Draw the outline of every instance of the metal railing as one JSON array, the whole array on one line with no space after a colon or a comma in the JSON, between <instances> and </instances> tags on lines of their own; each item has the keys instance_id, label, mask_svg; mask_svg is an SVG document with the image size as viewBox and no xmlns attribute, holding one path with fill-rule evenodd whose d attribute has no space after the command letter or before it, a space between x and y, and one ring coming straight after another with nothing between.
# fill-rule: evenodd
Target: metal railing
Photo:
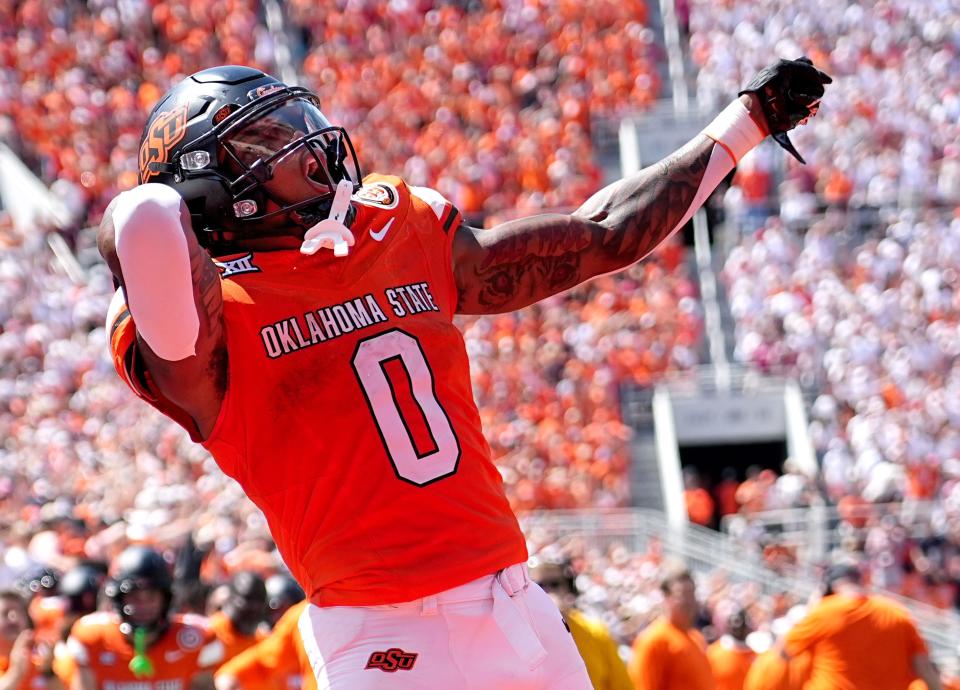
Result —
<instances>
[{"instance_id":1,"label":"metal railing","mask_svg":"<svg viewBox=\"0 0 960 690\"><path fill-rule=\"evenodd\" d=\"M772 571L763 564L755 550L729 536L691 524L684 528L672 527L661 512L644 509L617 509L619 510L549 511L529 514L521 518L521 524L530 543L536 548L571 538L582 538L593 548L602 549L613 544L621 544L632 551L645 551L651 539L660 539L665 554L683 560L696 575L722 574L732 581L753 583L765 593L790 593L801 600L807 599L819 586L819 579L811 574L783 574ZM898 602L910 611L930 649L932 658L941 668L950 672L957 672L957 646L960 639L960 615L875 588L874 591Z\"/></svg>"}]
</instances>

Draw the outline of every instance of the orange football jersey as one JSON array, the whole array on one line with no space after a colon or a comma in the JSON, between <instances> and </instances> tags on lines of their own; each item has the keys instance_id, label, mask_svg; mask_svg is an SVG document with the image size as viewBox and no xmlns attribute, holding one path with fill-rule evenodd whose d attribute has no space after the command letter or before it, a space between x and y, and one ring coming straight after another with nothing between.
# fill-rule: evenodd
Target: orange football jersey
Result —
<instances>
[{"instance_id":1,"label":"orange football jersey","mask_svg":"<svg viewBox=\"0 0 960 690\"><path fill-rule=\"evenodd\" d=\"M209 617L208 626L215 635L224 645L224 661L228 660L261 641L267 636L266 632L258 629L253 635L246 635L237 631L229 617L224 612L220 611Z\"/></svg>"},{"instance_id":2,"label":"orange football jersey","mask_svg":"<svg viewBox=\"0 0 960 690\"><path fill-rule=\"evenodd\" d=\"M452 266L452 242L459 212L433 190L407 187L399 178L372 175L352 198L358 214L351 228L356 240L347 257L338 258L328 249L309 257L295 250L251 253L219 258L229 359L227 389L215 428L204 444L225 472L236 479L265 515L282 556L316 605L376 605L406 601L451 588L526 559L525 541L506 500L501 478L491 459L472 394L468 361L461 333L453 324L457 298ZM193 422L158 394L138 359L134 324L119 296L108 317L116 369L139 395L197 435Z\"/></svg>"},{"instance_id":3,"label":"orange football jersey","mask_svg":"<svg viewBox=\"0 0 960 690\"><path fill-rule=\"evenodd\" d=\"M299 631L298 620L309 602L305 600L289 608L276 624L267 638L228 661L216 672L219 679L220 675L234 677L242 688L256 688L260 690L317 690L317 685Z\"/></svg>"},{"instance_id":4,"label":"orange football jersey","mask_svg":"<svg viewBox=\"0 0 960 690\"><path fill-rule=\"evenodd\" d=\"M192 679L199 674L212 671L223 661L223 647L200 617L174 615L169 626L162 636L145 651L155 670L153 676L137 678L128 666L134 655L134 649L120 631L120 617L114 613L98 612L79 619L74 625L67 643L64 662L58 670L58 675L69 684L78 667L88 668L96 678L97 687L103 690L188 690Z\"/></svg>"}]
</instances>

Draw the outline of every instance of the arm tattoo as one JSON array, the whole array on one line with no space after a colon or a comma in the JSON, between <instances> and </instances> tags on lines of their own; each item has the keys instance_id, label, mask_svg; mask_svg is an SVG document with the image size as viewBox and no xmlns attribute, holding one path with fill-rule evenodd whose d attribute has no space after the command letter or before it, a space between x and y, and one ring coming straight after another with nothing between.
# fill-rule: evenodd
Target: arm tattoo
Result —
<instances>
[{"instance_id":1,"label":"arm tattoo","mask_svg":"<svg viewBox=\"0 0 960 690\"><path fill-rule=\"evenodd\" d=\"M201 247L197 247L191 257L191 273L198 292L199 298L200 315L211 335L211 339L218 342L221 334L221 322L222 292L219 274L206 251Z\"/></svg>"},{"instance_id":2,"label":"arm tattoo","mask_svg":"<svg viewBox=\"0 0 960 690\"><path fill-rule=\"evenodd\" d=\"M199 315L209 333L209 342L214 344L207 369L213 377L214 388L222 392L226 387L226 349L223 345L222 305L223 299L221 281L219 272L205 249L197 246L191 257L191 270L199 297L198 304Z\"/></svg>"},{"instance_id":3,"label":"arm tattoo","mask_svg":"<svg viewBox=\"0 0 960 690\"><path fill-rule=\"evenodd\" d=\"M587 229L571 225L566 227L553 216L541 216L525 222L523 226L507 223L497 232L500 238L490 237L493 242L471 279L471 287L477 292L473 297L485 310L498 311L518 300L540 299L539 293L545 289L551 294L564 290L579 280L582 251L590 244L590 234ZM461 285L459 298L462 303L469 298Z\"/></svg>"},{"instance_id":4,"label":"arm tattoo","mask_svg":"<svg viewBox=\"0 0 960 690\"><path fill-rule=\"evenodd\" d=\"M574 214L590 217L598 213L603 215L603 225L606 229L599 247L613 268L624 267L646 256L670 234L689 209L696 195L704 175L715 144L709 138L701 137L650 168L643 170L600 191Z\"/></svg>"},{"instance_id":5,"label":"arm tattoo","mask_svg":"<svg viewBox=\"0 0 960 690\"><path fill-rule=\"evenodd\" d=\"M542 215L509 222L485 231L477 231L466 254L467 261L457 261L458 309L464 313L494 313L517 309L572 287L593 276L622 269L647 255L670 234L689 209L696 195L714 147L714 142L706 137L699 137L659 163L600 190L571 215Z\"/></svg>"}]
</instances>

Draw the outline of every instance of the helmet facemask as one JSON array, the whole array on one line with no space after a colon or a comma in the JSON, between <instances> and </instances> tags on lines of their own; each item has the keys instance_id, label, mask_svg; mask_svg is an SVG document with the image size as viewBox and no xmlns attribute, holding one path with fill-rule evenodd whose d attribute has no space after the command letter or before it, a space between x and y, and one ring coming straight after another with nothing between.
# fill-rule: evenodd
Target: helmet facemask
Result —
<instances>
[{"instance_id":1,"label":"helmet facemask","mask_svg":"<svg viewBox=\"0 0 960 690\"><path fill-rule=\"evenodd\" d=\"M300 89L264 98L266 103L251 104L252 111L238 110L225 118L216 128L218 166L233 199L232 210L237 222L227 224L227 230L240 234L254 232L259 235L290 234L290 224L307 228L326 216L338 182L346 178L358 188L361 175L352 144L344 128L332 126L316 105L315 97Z\"/></svg>"}]
</instances>

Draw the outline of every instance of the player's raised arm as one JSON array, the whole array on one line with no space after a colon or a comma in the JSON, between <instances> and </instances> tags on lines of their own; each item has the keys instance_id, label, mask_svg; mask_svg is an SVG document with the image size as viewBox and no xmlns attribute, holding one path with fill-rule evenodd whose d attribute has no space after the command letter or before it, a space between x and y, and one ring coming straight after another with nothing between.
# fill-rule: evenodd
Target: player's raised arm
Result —
<instances>
[{"instance_id":1,"label":"player's raised arm","mask_svg":"<svg viewBox=\"0 0 960 690\"><path fill-rule=\"evenodd\" d=\"M222 300L219 273L206 250L200 246L191 227L190 216L182 199L176 190L164 184L147 183L119 195L109 206L99 227L98 248L120 284L137 331L137 351L163 395L193 418L202 434L208 434L217 416L224 391L225 361L221 316Z\"/></svg>"},{"instance_id":2,"label":"player's raised arm","mask_svg":"<svg viewBox=\"0 0 960 690\"><path fill-rule=\"evenodd\" d=\"M729 106L691 142L660 162L599 191L570 215L547 214L511 221L483 231L462 224L454 240L454 271L458 289L458 312L475 314L504 312L518 309L570 288L594 276L619 270L645 257L666 238L685 224L742 157L771 132L781 145L802 161L785 133L816 113L829 77L806 60L783 60L761 72Z\"/></svg>"}]
</instances>

